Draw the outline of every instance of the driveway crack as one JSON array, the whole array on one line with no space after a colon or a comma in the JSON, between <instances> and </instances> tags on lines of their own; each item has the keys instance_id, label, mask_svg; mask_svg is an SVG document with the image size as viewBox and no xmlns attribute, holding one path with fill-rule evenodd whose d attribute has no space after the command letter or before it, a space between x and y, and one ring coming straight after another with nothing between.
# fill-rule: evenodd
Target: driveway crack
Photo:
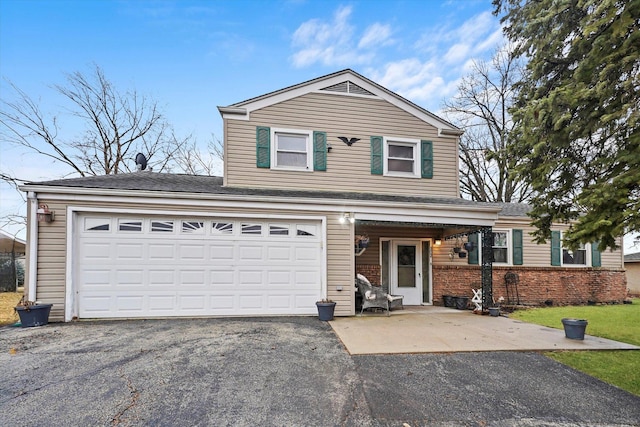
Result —
<instances>
[{"instance_id":1,"label":"driveway crack","mask_svg":"<svg viewBox=\"0 0 640 427\"><path fill-rule=\"evenodd\" d=\"M130 410L136 406L140 393L134 385L130 377L125 374L123 368L120 368L120 377L124 380L129 391L129 402L112 418L111 423L112 426L117 426L124 422L127 423L127 418L125 418L125 414Z\"/></svg>"}]
</instances>

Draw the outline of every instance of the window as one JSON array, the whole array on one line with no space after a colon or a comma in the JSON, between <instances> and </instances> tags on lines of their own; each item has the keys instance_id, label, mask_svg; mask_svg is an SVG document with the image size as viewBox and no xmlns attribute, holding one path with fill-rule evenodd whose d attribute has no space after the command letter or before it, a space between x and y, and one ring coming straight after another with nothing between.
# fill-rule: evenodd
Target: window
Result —
<instances>
[{"instance_id":1,"label":"window","mask_svg":"<svg viewBox=\"0 0 640 427\"><path fill-rule=\"evenodd\" d=\"M269 233L272 236L288 236L289 234L289 226L287 225L270 224Z\"/></svg>"},{"instance_id":2,"label":"window","mask_svg":"<svg viewBox=\"0 0 640 427\"><path fill-rule=\"evenodd\" d=\"M107 218L85 218L85 231L110 231L110 220Z\"/></svg>"},{"instance_id":3,"label":"window","mask_svg":"<svg viewBox=\"0 0 640 427\"><path fill-rule=\"evenodd\" d=\"M233 223L223 222L213 222L212 229L213 234L224 235L233 234Z\"/></svg>"},{"instance_id":4,"label":"window","mask_svg":"<svg viewBox=\"0 0 640 427\"><path fill-rule=\"evenodd\" d=\"M142 221L140 220L133 220L122 219L118 220L118 230L120 231L124 231L141 232L142 230Z\"/></svg>"},{"instance_id":5,"label":"window","mask_svg":"<svg viewBox=\"0 0 640 427\"><path fill-rule=\"evenodd\" d=\"M309 171L313 170L312 165L311 132L281 129L272 129L273 151L273 160L272 164L274 168L295 169Z\"/></svg>"},{"instance_id":6,"label":"window","mask_svg":"<svg viewBox=\"0 0 640 427\"><path fill-rule=\"evenodd\" d=\"M562 265L574 265L587 266L587 251L585 245L581 244L580 247L573 251L569 249L562 247Z\"/></svg>"},{"instance_id":7,"label":"window","mask_svg":"<svg viewBox=\"0 0 640 427\"><path fill-rule=\"evenodd\" d=\"M182 221L182 227L181 229L182 233L195 234L204 234L205 229L204 228L204 223L200 221Z\"/></svg>"},{"instance_id":8,"label":"window","mask_svg":"<svg viewBox=\"0 0 640 427\"><path fill-rule=\"evenodd\" d=\"M493 234L493 263L500 263L509 264L509 233L506 231L494 231Z\"/></svg>"},{"instance_id":9,"label":"window","mask_svg":"<svg viewBox=\"0 0 640 427\"><path fill-rule=\"evenodd\" d=\"M419 140L392 138L384 138L384 174L387 175L411 177L420 178L420 159L418 147L420 142Z\"/></svg>"},{"instance_id":10,"label":"window","mask_svg":"<svg viewBox=\"0 0 640 427\"><path fill-rule=\"evenodd\" d=\"M316 227L313 225L301 224L297 224L296 227L296 235L299 236L315 236L316 234Z\"/></svg>"},{"instance_id":11,"label":"window","mask_svg":"<svg viewBox=\"0 0 640 427\"><path fill-rule=\"evenodd\" d=\"M174 227L173 226L173 221L152 221L151 224L151 232L173 232Z\"/></svg>"},{"instance_id":12,"label":"window","mask_svg":"<svg viewBox=\"0 0 640 427\"><path fill-rule=\"evenodd\" d=\"M260 224L243 223L241 226L241 234L246 235L261 235L262 231L262 225Z\"/></svg>"}]
</instances>

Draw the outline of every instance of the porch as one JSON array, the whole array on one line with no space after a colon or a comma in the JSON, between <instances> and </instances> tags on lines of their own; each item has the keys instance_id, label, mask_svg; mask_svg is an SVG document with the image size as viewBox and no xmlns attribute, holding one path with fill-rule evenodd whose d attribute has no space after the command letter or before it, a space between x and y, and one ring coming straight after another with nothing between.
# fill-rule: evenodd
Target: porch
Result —
<instances>
[{"instance_id":1,"label":"porch","mask_svg":"<svg viewBox=\"0 0 640 427\"><path fill-rule=\"evenodd\" d=\"M329 323L350 354L354 355L374 354L431 353L503 351L532 351L640 349L635 346L602 338L586 335L584 341L567 339L562 329L554 329L503 317L493 317L474 314L469 310L461 310L432 306L405 306L404 310L394 310L389 317L384 313L367 314L360 316L336 318Z\"/></svg>"}]
</instances>

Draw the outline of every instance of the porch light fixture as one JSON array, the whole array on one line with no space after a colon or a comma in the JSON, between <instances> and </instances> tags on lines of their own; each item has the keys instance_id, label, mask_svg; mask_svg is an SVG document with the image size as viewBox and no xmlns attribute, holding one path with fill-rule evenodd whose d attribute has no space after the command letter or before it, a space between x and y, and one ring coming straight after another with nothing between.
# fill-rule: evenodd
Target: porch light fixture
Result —
<instances>
[{"instance_id":1,"label":"porch light fixture","mask_svg":"<svg viewBox=\"0 0 640 427\"><path fill-rule=\"evenodd\" d=\"M37 218L38 222L44 222L49 223L54 221L55 217L55 213L54 211L50 211L47 205L45 204L40 204L36 212L37 214Z\"/></svg>"},{"instance_id":2,"label":"porch light fixture","mask_svg":"<svg viewBox=\"0 0 640 427\"><path fill-rule=\"evenodd\" d=\"M339 222L342 224L348 222L352 224L355 223L355 218L348 213L345 213L339 218Z\"/></svg>"},{"instance_id":3,"label":"porch light fixture","mask_svg":"<svg viewBox=\"0 0 640 427\"><path fill-rule=\"evenodd\" d=\"M434 245L437 246L441 246L442 244L442 239L438 239L440 238L436 239L435 240Z\"/></svg>"}]
</instances>

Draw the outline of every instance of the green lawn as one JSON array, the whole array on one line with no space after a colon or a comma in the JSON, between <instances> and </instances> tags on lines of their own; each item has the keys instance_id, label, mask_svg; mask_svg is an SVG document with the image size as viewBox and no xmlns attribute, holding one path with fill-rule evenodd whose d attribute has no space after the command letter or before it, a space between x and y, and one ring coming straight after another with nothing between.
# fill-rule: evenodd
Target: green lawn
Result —
<instances>
[{"instance_id":1,"label":"green lawn","mask_svg":"<svg viewBox=\"0 0 640 427\"><path fill-rule=\"evenodd\" d=\"M516 311L510 317L524 321L556 328L562 329L561 319L567 317L588 320L586 334L610 339L640 346L640 299L634 299L633 304L596 306L581 306L542 308ZM560 362L635 394L640 396L640 349L631 351L571 351L546 353L546 355Z\"/></svg>"}]
</instances>

